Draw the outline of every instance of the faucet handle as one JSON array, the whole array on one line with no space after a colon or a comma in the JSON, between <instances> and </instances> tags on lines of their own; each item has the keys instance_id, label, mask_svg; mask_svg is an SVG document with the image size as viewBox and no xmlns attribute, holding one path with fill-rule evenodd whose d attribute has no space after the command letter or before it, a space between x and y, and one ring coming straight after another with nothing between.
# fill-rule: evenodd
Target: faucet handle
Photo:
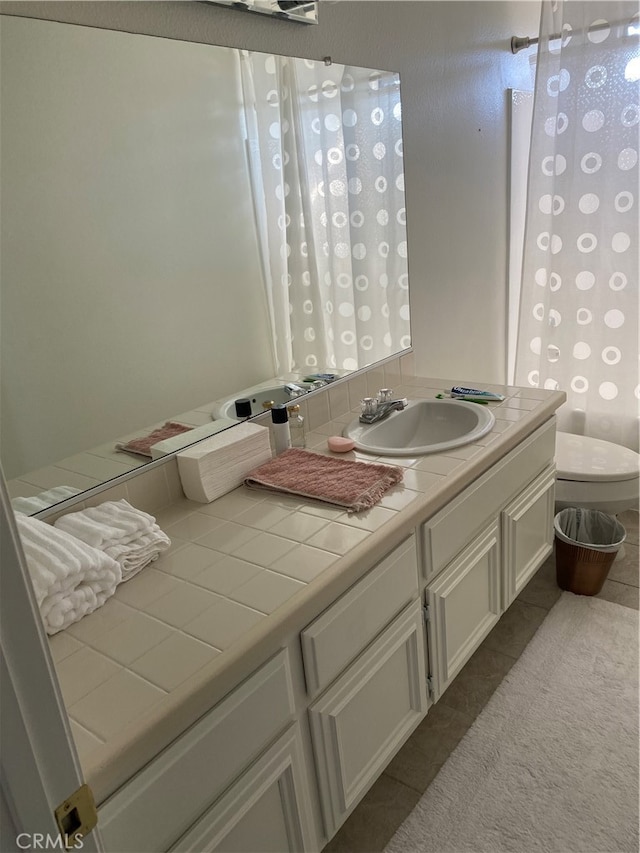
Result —
<instances>
[{"instance_id":1,"label":"faucet handle","mask_svg":"<svg viewBox=\"0 0 640 853\"><path fill-rule=\"evenodd\" d=\"M393 399L393 390L389 388L383 388L378 391L377 398L380 402L385 402L389 401Z\"/></svg>"},{"instance_id":2,"label":"faucet handle","mask_svg":"<svg viewBox=\"0 0 640 853\"><path fill-rule=\"evenodd\" d=\"M378 399L371 397L366 397L361 400L361 413L365 415L372 415L376 413L378 405Z\"/></svg>"}]
</instances>

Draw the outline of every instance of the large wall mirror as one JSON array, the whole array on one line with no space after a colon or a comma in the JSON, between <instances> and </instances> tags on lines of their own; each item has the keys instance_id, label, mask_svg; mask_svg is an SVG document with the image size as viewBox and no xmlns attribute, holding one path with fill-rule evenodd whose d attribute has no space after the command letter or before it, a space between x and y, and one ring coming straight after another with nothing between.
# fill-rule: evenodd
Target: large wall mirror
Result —
<instances>
[{"instance_id":1,"label":"large wall mirror","mask_svg":"<svg viewBox=\"0 0 640 853\"><path fill-rule=\"evenodd\" d=\"M116 448L171 420L193 430L215 430L235 423L215 414L213 403L238 396L261 383L299 381L327 372L341 377L410 347L409 305L399 78L398 74L13 16L0 16L2 91L1 154L1 460L13 498L33 498L59 486L79 493L126 473L150 460Z\"/></svg>"}]
</instances>

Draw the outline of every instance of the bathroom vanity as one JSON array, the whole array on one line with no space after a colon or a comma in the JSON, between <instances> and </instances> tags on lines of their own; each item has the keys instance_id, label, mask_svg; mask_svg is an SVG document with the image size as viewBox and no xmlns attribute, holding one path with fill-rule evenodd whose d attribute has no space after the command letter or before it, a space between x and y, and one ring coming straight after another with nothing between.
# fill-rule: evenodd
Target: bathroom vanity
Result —
<instances>
[{"instance_id":1,"label":"bathroom vanity","mask_svg":"<svg viewBox=\"0 0 640 853\"><path fill-rule=\"evenodd\" d=\"M252 608L257 619L223 648L174 616L163 622L157 599L122 585L114 598L174 633L161 640L198 636L211 649L195 672L172 688L161 676L142 675L135 662L117 664L133 677L154 682L158 693L137 714L132 704L126 724L91 741L76 738L85 775L99 803L99 826L108 851L320 850L334 834L551 551L554 496L555 411L564 399L563 393L507 388L505 402L493 406L495 429L476 443L441 454L403 460L405 478L377 507L357 517L333 507L241 488L206 506L182 500L157 516L176 544L170 557L162 557L149 571L207 592L192 569L196 554L208 547L237 561L261 564L255 579L225 595ZM104 634L110 616L92 613L72 632L74 652L63 655L64 637L51 638L63 690L71 679L78 643L110 657ZM99 698L108 680L67 705L74 733L100 730ZM326 438L354 416L347 411L310 432L310 449L324 450ZM405 379L408 397L432 397L433 380ZM73 684L89 676L77 669ZM392 465L400 460L377 458Z\"/></svg>"}]
</instances>

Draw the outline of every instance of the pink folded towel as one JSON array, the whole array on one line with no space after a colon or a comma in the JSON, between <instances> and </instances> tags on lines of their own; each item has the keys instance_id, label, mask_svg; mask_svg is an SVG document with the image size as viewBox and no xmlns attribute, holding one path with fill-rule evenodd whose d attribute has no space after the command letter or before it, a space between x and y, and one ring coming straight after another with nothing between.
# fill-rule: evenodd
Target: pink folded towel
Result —
<instances>
[{"instance_id":1,"label":"pink folded towel","mask_svg":"<svg viewBox=\"0 0 640 853\"><path fill-rule=\"evenodd\" d=\"M148 435L139 438L133 439L125 444L117 444L116 448L120 450L152 458L151 446L161 441L192 430L192 427L169 421L159 428L155 430Z\"/></svg>"},{"instance_id":2,"label":"pink folded towel","mask_svg":"<svg viewBox=\"0 0 640 853\"><path fill-rule=\"evenodd\" d=\"M300 449L290 449L250 472L243 482L250 488L263 488L316 499L343 507L352 512L368 509L379 502L387 490L402 480L403 472L401 467L339 459Z\"/></svg>"}]
</instances>

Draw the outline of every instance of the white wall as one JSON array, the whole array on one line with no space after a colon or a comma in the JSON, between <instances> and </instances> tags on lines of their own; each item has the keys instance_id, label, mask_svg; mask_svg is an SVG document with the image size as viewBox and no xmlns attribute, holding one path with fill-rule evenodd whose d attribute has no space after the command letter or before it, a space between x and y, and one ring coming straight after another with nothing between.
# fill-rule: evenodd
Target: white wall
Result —
<instances>
[{"instance_id":1,"label":"white wall","mask_svg":"<svg viewBox=\"0 0 640 853\"><path fill-rule=\"evenodd\" d=\"M342 0L320 3L318 26L302 25L197 2L51 2L3 2L1 11L176 38L317 58L329 55L338 62L395 70L401 73L405 146L409 257L414 344L419 372L465 380L504 381L506 357L507 243L507 88L526 88L530 81L527 54L511 55L509 48L511 35L536 35L539 21L539 0L499 0L495 2L452 0Z\"/></svg>"}]
</instances>

